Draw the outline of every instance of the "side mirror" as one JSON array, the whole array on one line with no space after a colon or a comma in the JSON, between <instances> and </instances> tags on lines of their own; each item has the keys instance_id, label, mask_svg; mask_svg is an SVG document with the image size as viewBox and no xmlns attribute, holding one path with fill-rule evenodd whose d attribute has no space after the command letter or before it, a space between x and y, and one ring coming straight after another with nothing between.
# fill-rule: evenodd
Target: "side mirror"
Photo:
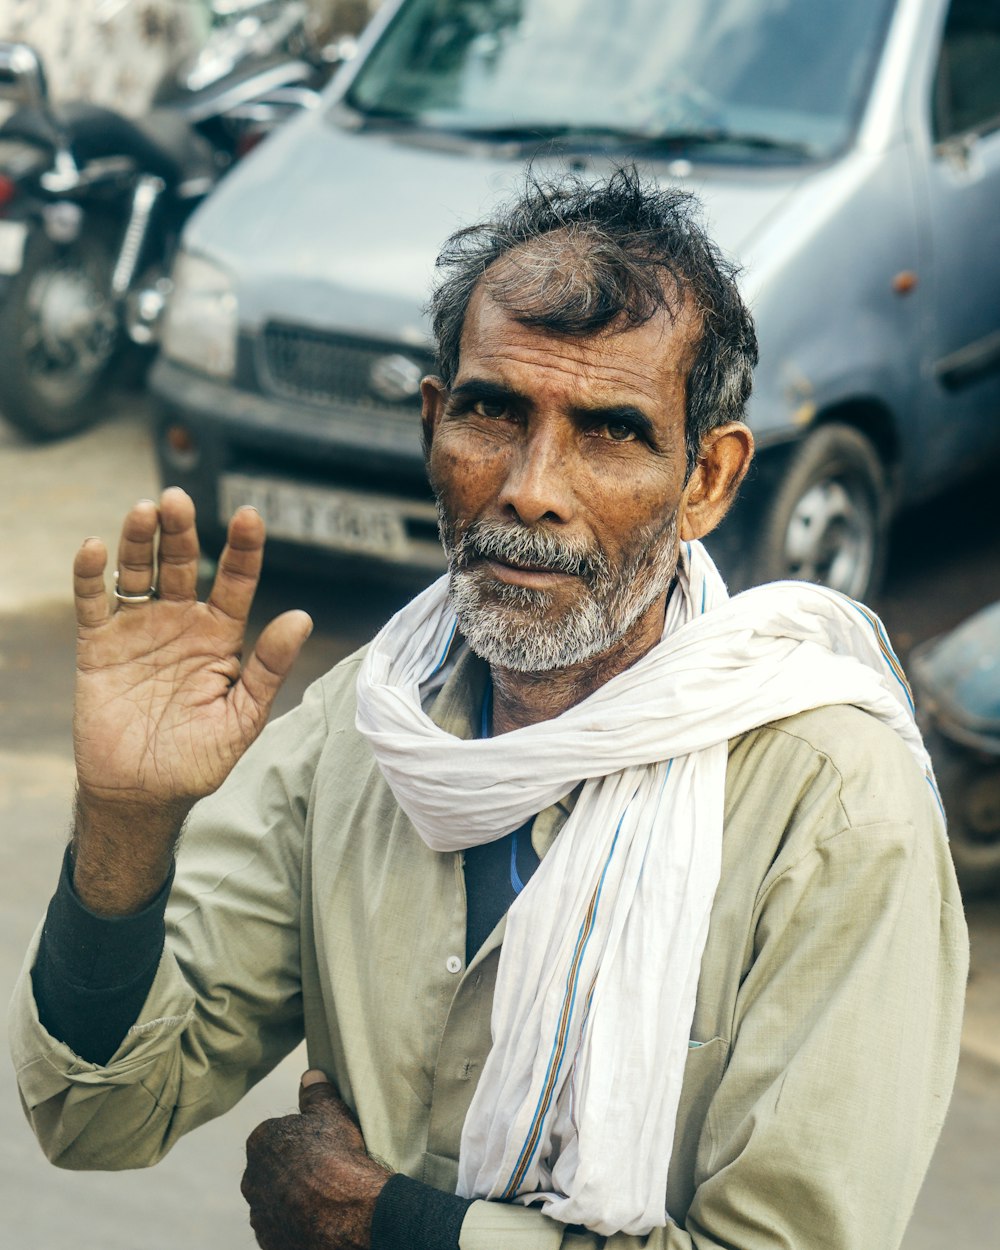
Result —
<instances>
[{"instance_id":1,"label":"side mirror","mask_svg":"<svg viewBox=\"0 0 1000 1250\"><path fill-rule=\"evenodd\" d=\"M27 44L0 41L0 97L19 104L45 110L48 103L48 90L43 66L37 53Z\"/></svg>"}]
</instances>

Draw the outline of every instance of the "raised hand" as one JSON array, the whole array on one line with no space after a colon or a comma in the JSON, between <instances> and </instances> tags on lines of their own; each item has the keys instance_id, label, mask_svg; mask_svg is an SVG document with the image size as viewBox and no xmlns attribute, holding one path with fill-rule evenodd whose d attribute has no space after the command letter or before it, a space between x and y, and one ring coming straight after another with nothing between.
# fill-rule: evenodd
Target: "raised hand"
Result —
<instances>
[{"instance_id":1,"label":"raised hand","mask_svg":"<svg viewBox=\"0 0 1000 1250\"><path fill-rule=\"evenodd\" d=\"M119 544L114 609L110 607L105 584L107 553L99 539L86 540L75 558L74 585L78 637L74 735L78 788L74 883L84 902L103 914L122 914L142 906L165 879L179 827L194 801L216 789L263 727L275 697L311 628L309 616L296 610L279 616L262 631L253 654L241 664L245 629L262 562L265 526L256 511L245 507L234 515L209 599L199 603L196 593L199 550L192 501L178 487L165 490L158 506L149 500L134 505L125 519Z\"/></svg>"}]
</instances>

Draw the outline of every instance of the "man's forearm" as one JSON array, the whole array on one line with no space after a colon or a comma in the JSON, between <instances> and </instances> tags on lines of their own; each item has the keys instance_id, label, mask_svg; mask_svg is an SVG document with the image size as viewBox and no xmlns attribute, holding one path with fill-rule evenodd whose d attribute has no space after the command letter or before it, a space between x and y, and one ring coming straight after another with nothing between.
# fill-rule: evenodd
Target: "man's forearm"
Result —
<instances>
[{"instance_id":1,"label":"man's forearm","mask_svg":"<svg viewBox=\"0 0 1000 1250\"><path fill-rule=\"evenodd\" d=\"M134 914L145 908L159 892L172 871L174 851L183 823L193 805L192 801L152 804L127 804L96 801L78 792L72 845L74 865L73 886L79 898L89 910L100 916L119 917Z\"/></svg>"}]
</instances>

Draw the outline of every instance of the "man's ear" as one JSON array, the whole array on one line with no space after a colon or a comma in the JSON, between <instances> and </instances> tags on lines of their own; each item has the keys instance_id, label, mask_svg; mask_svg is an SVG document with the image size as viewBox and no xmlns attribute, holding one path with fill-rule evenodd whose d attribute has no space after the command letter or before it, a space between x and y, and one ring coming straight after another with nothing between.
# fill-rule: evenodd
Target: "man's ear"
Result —
<instances>
[{"instance_id":1,"label":"man's ear","mask_svg":"<svg viewBox=\"0 0 1000 1250\"><path fill-rule=\"evenodd\" d=\"M448 393L448 389L440 377L429 375L422 379L421 384L422 410L421 414L422 430L422 440L425 458L429 458L435 430L444 408Z\"/></svg>"},{"instance_id":2,"label":"man's ear","mask_svg":"<svg viewBox=\"0 0 1000 1250\"><path fill-rule=\"evenodd\" d=\"M732 422L713 428L702 439L697 464L685 488L681 506L680 536L682 540L700 539L709 533L721 522L735 498L739 487L750 465L754 452L754 439L749 427L740 422Z\"/></svg>"}]
</instances>

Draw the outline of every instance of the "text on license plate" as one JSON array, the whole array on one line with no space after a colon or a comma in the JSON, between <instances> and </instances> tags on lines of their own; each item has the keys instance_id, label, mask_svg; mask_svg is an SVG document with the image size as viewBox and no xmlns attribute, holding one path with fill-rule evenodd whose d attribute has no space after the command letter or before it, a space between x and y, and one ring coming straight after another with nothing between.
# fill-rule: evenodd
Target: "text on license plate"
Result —
<instances>
[{"instance_id":1,"label":"text on license plate","mask_svg":"<svg viewBox=\"0 0 1000 1250\"><path fill-rule=\"evenodd\" d=\"M409 546L402 517L390 507L351 493L299 485L245 475L228 474L221 477L219 496L220 518L225 525L238 506L251 503L260 512L270 536L344 551L376 554L385 557L405 557Z\"/></svg>"}]
</instances>

